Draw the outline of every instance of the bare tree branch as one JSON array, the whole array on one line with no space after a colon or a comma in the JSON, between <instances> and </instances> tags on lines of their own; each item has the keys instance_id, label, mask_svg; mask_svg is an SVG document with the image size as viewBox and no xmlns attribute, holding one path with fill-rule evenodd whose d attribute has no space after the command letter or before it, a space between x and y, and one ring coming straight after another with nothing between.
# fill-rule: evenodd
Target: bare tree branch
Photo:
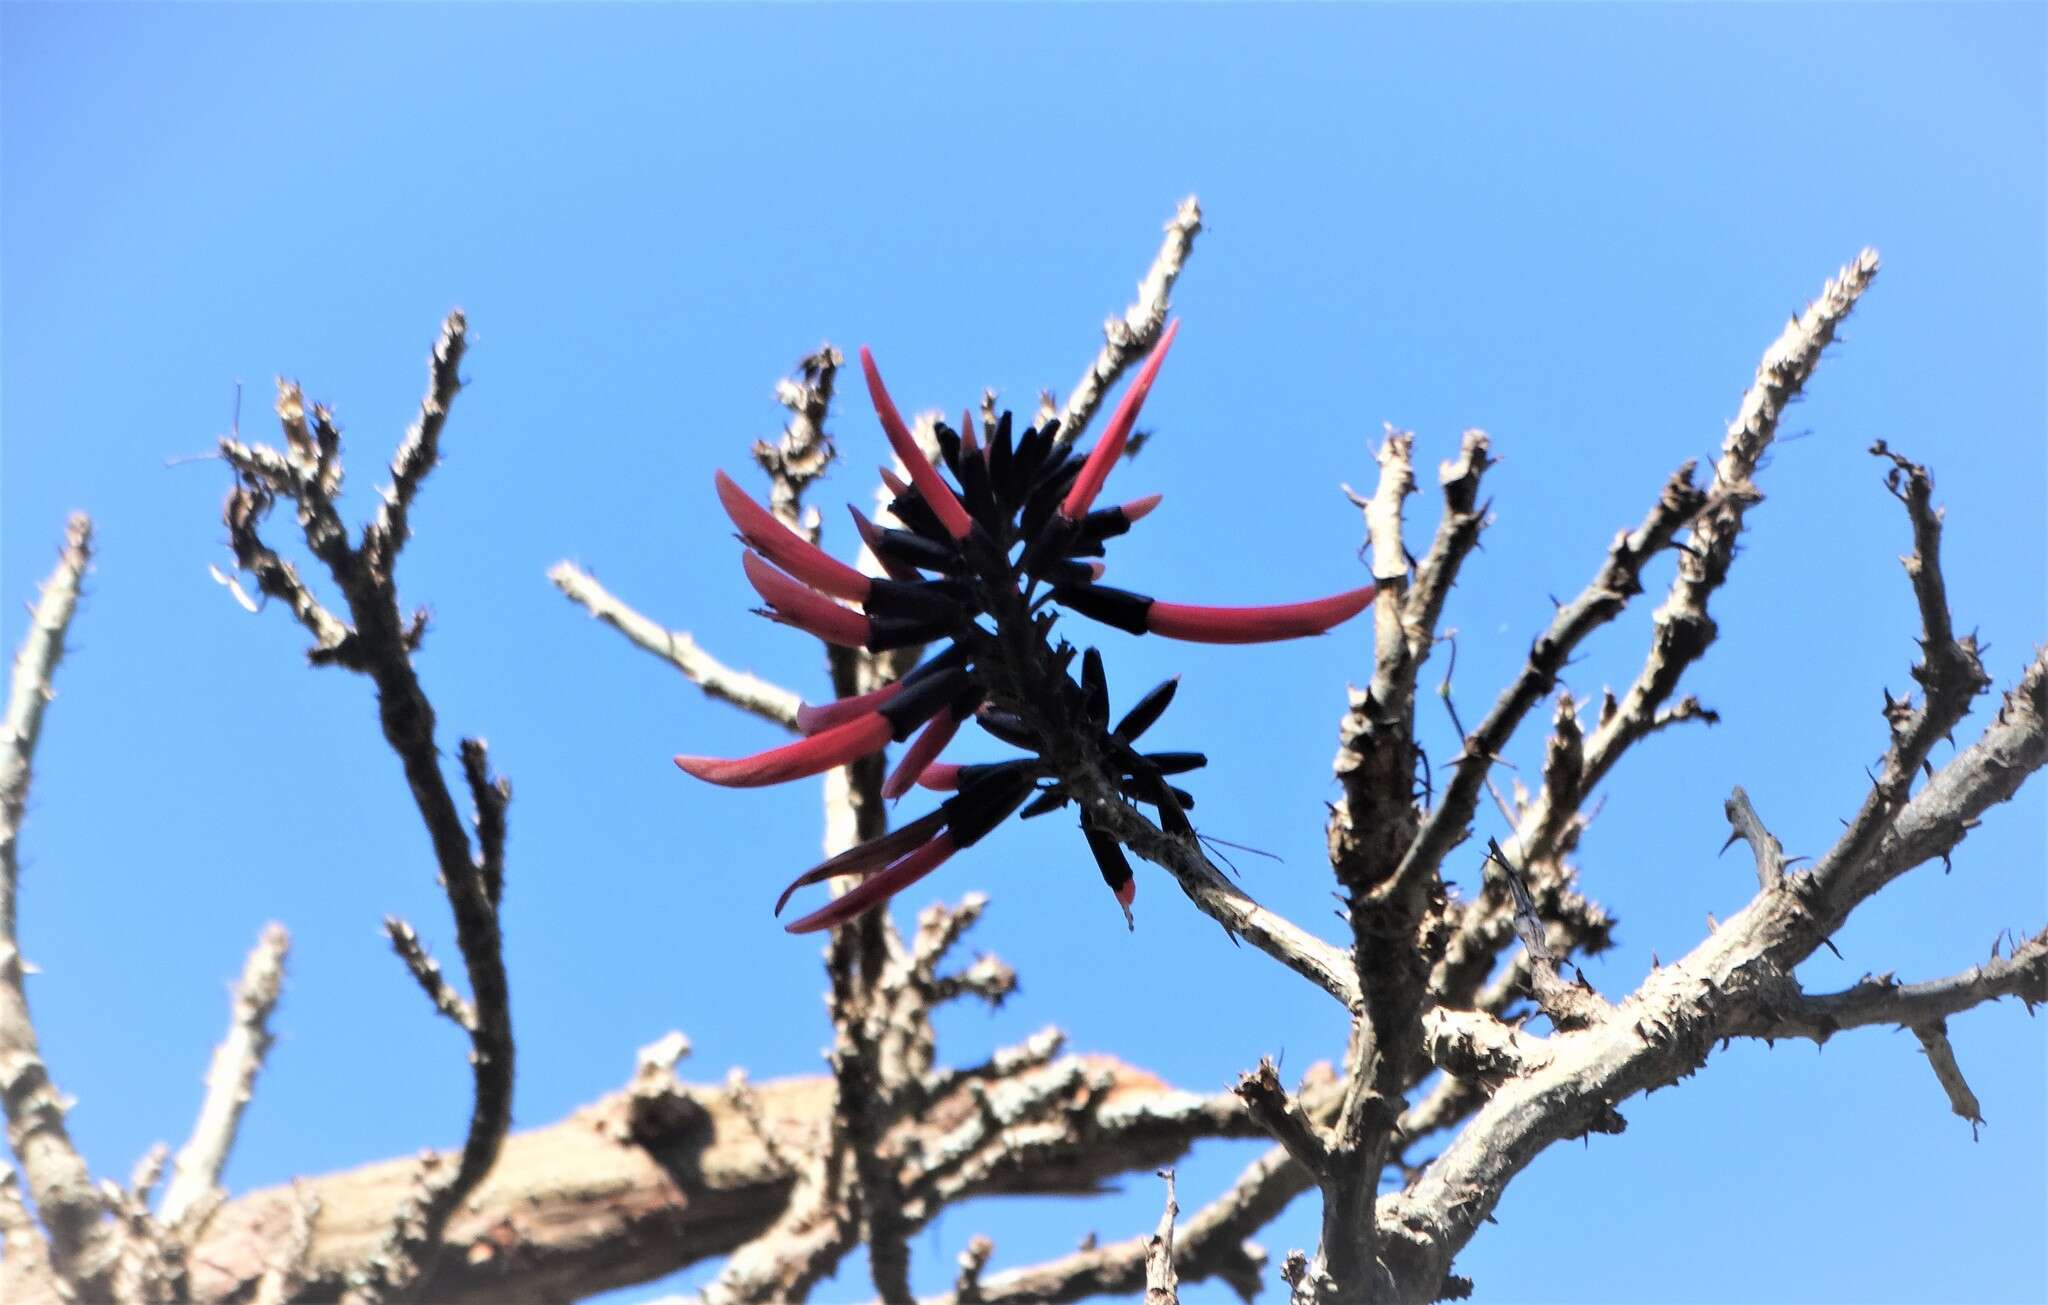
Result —
<instances>
[{"instance_id":1,"label":"bare tree branch","mask_svg":"<svg viewBox=\"0 0 2048 1305\"><path fill-rule=\"evenodd\" d=\"M160 1220L189 1237L197 1230L187 1225L188 1218L209 1196L218 1199L220 1175L233 1146L241 1118L272 1042L267 1023L280 998L290 934L276 923L268 925L248 958L232 995L228 1033L215 1052L206 1077L206 1092L189 1141L178 1151L173 1177L159 1210Z\"/></svg>"},{"instance_id":2,"label":"bare tree branch","mask_svg":"<svg viewBox=\"0 0 2048 1305\"><path fill-rule=\"evenodd\" d=\"M1175 1223L1180 1210L1176 1199L1174 1170L1169 1169L1161 1171L1166 1187L1164 1210L1156 1233L1148 1242L1146 1261L1146 1285L1143 1299L1146 1305L1178 1305L1178 1279L1175 1269Z\"/></svg>"},{"instance_id":3,"label":"bare tree branch","mask_svg":"<svg viewBox=\"0 0 2048 1305\"><path fill-rule=\"evenodd\" d=\"M24 986L25 965L18 939L19 839L32 776L32 764L46 706L54 696L53 678L91 556L92 522L82 513L71 516L63 550L31 613L30 627L14 662L4 718L0 718L0 1103L5 1107L9 1140L49 1239L49 1263L61 1280L71 1280L107 1207L82 1156L71 1141L64 1120L69 1104L52 1080L40 1052Z\"/></svg>"},{"instance_id":4,"label":"bare tree branch","mask_svg":"<svg viewBox=\"0 0 2048 1305\"><path fill-rule=\"evenodd\" d=\"M1120 319L1112 318L1104 324L1105 345L1080 377L1060 415L1059 441L1070 444L1084 432L1104 396L1126 368L1146 354L1163 333L1170 306L1170 296L1202 225L1198 198L1190 194L1165 226L1166 238L1138 288L1137 297Z\"/></svg>"},{"instance_id":5,"label":"bare tree branch","mask_svg":"<svg viewBox=\"0 0 2048 1305\"><path fill-rule=\"evenodd\" d=\"M1488 773L1527 713L1550 691L1569 656L1593 631L1618 616L1632 596L1641 592L1640 574L1650 560L1670 545L1678 532L1700 511L1702 496L1692 485L1690 463L1671 478L1655 506L1636 531L1617 534L1599 574L1576 599L1560 608L1548 629L1534 642L1524 667L1465 743L1449 786L1392 875L1395 883L1436 872L1445 854L1465 837Z\"/></svg>"},{"instance_id":6,"label":"bare tree branch","mask_svg":"<svg viewBox=\"0 0 2048 1305\"><path fill-rule=\"evenodd\" d=\"M461 748L483 850L475 852L440 763L433 710L411 663L425 630L424 613L401 617L394 572L398 556L410 536L410 507L438 456L440 431L459 384L467 325L460 311L449 314L433 352L419 419L400 444L380 509L352 548L334 502L342 479L339 432L325 408L314 407L309 421L298 385L281 382L278 410L287 452L223 438L220 453L238 477L224 512L237 561L267 593L286 598L317 641L309 657L363 673L375 683L382 732L399 759L433 847L439 876L449 901L472 994L467 1007L474 1103L459 1160L452 1170L423 1163L418 1187L400 1207L382 1247L360 1267L346 1294L360 1305L410 1290L427 1269L453 1210L489 1171L509 1126L515 1051L497 907L502 889L503 805L510 791L491 777L482 741L466 740ZM321 606L260 536L262 524L277 498L292 500L308 549L323 563L347 604L348 625Z\"/></svg>"},{"instance_id":7,"label":"bare tree branch","mask_svg":"<svg viewBox=\"0 0 2048 1305\"><path fill-rule=\"evenodd\" d=\"M1608 579L1621 581L1622 597L1640 591L1640 565L1621 566L1633 539L1648 545L1653 524L1667 546L1676 526L1689 523L1692 531L1680 551L1679 572L1663 605L1653 615L1653 643L1641 672L1623 696L1603 703L1598 725L1584 743L1573 792L1557 791L1547 785L1524 812L1510 843L1538 879L1537 891L1565 885L1546 882L1562 872L1540 832L1564 830L1568 823L1559 812L1576 808L1635 743L1669 724L1688 719L1714 720L1714 715L1691 698L1664 709L1684 670L1705 653L1717 633L1706 602L1728 575L1746 511L1762 498L1752 478L1776 432L1781 412L1800 395L1825 349L1879 269L1876 252L1865 249L1767 349L1734 421L1730 423L1711 486L1703 494L1692 485L1692 464L1679 469L1638 534L1618 539L1606 571L1559 616L1597 600ZM1432 978L1433 992L1469 991L1509 935L1507 902L1497 896L1465 912L1444 954ZM1432 820L1433 836L1416 844L1417 851L1454 846L1475 803L1483 774L1470 777L1457 805L1467 813L1453 823L1448 800ZM1466 764L1483 772L1492 753L1467 747Z\"/></svg>"},{"instance_id":8,"label":"bare tree branch","mask_svg":"<svg viewBox=\"0 0 2048 1305\"><path fill-rule=\"evenodd\" d=\"M732 669L702 649L689 633L665 629L617 599L593 577L566 560L549 569L548 577L567 598L586 608L593 617L619 631L636 646L673 664L685 677L702 688L707 695L794 731L800 700L796 694L748 672Z\"/></svg>"},{"instance_id":9,"label":"bare tree branch","mask_svg":"<svg viewBox=\"0 0 2048 1305\"><path fill-rule=\"evenodd\" d=\"M1963 1075L1948 1037L1945 1022L1915 1026L1912 1031L1921 1044L1923 1050L1956 1115L1972 1125L1973 1140L1985 1122L1978 1100Z\"/></svg>"},{"instance_id":10,"label":"bare tree branch","mask_svg":"<svg viewBox=\"0 0 2048 1305\"><path fill-rule=\"evenodd\" d=\"M1179 1225L1174 1250L1174 1270L1183 1283L1219 1278L1248 1303L1264 1286L1266 1253L1245 1238L1277 1217L1297 1195L1314 1186L1306 1171L1277 1146L1250 1165L1227 1191ZM953 1295L928 1298L919 1305L1058 1305L1098 1295L1128 1295L1143 1289L1153 1237L1141 1234L1115 1243L1092 1247L1037 1265L978 1276L972 1296L957 1286Z\"/></svg>"},{"instance_id":11,"label":"bare tree branch","mask_svg":"<svg viewBox=\"0 0 2048 1305\"><path fill-rule=\"evenodd\" d=\"M1793 1036L1804 1001L1786 976L1838 923L1850 905L1906 870L1952 848L1988 807L2011 797L2025 779L2048 763L2048 651L2037 656L1993 723L1895 816L1861 869L1839 875L1836 895L1826 896L1823 868L1787 875L1775 889L1765 890L1678 963L1655 970L1635 993L1594 1027L1549 1038L1550 1062L1502 1084L1407 1192L1381 1201L1377 1217L1384 1252L1399 1281L1419 1285L1443 1279L1455 1254L1491 1211L1508 1181L1549 1144L1590 1131L1618 1131L1623 1125L1614 1107L1638 1093L1676 1081L1701 1065L1718 1039L1772 1028L1789 1012ZM1986 1000L2008 983L2015 992L2031 981L2032 951L1999 979L1980 988Z\"/></svg>"},{"instance_id":12,"label":"bare tree branch","mask_svg":"<svg viewBox=\"0 0 2048 1305\"><path fill-rule=\"evenodd\" d=\"M1806 1038L1821 1044L1843 1030L1882 1024L1908 1028L1937 1026L1954 1014L2012 995L2030 1007L2048 1003L2048 930L2018 944L2006 955L1945 978L1914 984L1901 984L1890 974L1866 978L1839 992L1777 999L1727 1026L1727 1035L1766 1039Z\"/></svg>"},{"instance_id":13,"label":"bare tree branch","mask_svg":"<svg viewBox=\"0 0 2048 1305\"><path fill-rule=\"evenodd\" d=\"M455 991L411 924L396 916L387 916L384 923L386 934L394 950L435 1008L465 1033L475 1034L479 1018L470 1003Z\"/></svg>"}]
</instances>

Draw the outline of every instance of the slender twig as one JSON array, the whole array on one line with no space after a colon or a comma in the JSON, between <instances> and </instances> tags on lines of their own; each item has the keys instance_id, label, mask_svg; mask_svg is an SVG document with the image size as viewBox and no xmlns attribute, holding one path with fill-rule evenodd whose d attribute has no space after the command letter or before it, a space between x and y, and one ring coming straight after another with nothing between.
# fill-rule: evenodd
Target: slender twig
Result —
<instances>
[{"instance_id":1,"label":"slender twig","mask_svg":"<svg viewBox=\"0 0 2048 1305\"><path fill-rule=\"evenodd\" d=\"M702 649L689 633L666 629L616 598L592 576L566 560L549 569L548 577L566 597L587 609L591 616L619 631L636 646L667 661L710 696L793 731L800 702L798 695L748 672L732 669Z\"/></svg>"},{"instance_id":2,"label":"slender twig","mask_svg":"<svg viewBox=\"0 0 2048 1305\"><path fill-rule=\"evenodd\" d=\"M1175 1225L1179 1210L1176 1195L1175 1173L1171 1168L1160 1172L1166 1187L1164 1207L1157 1231L1147 1244L1144 1305L1178 1305L1178 1278L1175 1268Z\"/></svg>"},{"instance_id":3,"label":"slender twig","mask_svg":"<svg viewBox=\"0 0 2048 1305\"><path fill-rule=\"evenodd\" d=\"M206 1077L206 1092L190 1138L178 1153L173 1174L158 1215L166 1225L181 1227L203 1199L219 1191L219 1178L234 1143L241 1118L272 1042L267 1023L280 997L290 938L283 925L269 924L248 959L232 994L228 1034L217 1048ZM197 1228L180 1228L190 1238Z\"/></svg>"},{"instance_id":4,"label":"slender twig","mask_svg":"<svg viewBox=\"0 0 2048 1305\"><path fill-rule=\"evenodd\" d=\"M1137 297L1120 318L1110 318L1103 327L1105 344L1080 377L1060 414L1059 440L1070 443L1084 432L1105 395L1126 368L1143 356L1157 341L1166 324L1172 289L1181 272L1202 224L1199 201L1192 194L1183 200L1165 228L1166 236L1155 259L1138 286Z\"/></svg>"}]
</instances>

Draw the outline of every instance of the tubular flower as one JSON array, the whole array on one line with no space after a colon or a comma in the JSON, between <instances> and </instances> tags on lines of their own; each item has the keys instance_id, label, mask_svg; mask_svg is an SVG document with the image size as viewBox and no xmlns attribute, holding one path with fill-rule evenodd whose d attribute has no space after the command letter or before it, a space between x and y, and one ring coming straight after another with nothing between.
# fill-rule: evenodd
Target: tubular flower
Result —
<instances>
[{"instance_id":1,"label":"tubular flower","mask_svg":"<svg viewBox=\"0 0 2048 1305\"><path fill-rule=\"evenodd\" d=\"M733 761L678 755L680 768L712 783L751 787L814 775L913 739L882 789L893 800L917 787L946 795L935 811L832 858L796 877L775 905L778 915L797 889L840 877L859 881L850 890L786 928L803 933L843 924L880 905L1019 812L1028 819L1074 802L1052 757L1093 766L1117 800L1153 807L1168 834L1191 838L1193 795L1168 780L1206 764L1200 752L1139 752L1134 745L1170 705L1178 679L1154 687L1111 725L1108 684L1100 655L1052 636L1058 606L1132 633L1209 643L1253 643L1318 635L1355 616L1375 597L1371 585L1309 602L1263 607L1214 607L1175 603L1100 584L1106 541L1122 536L1159 505L1156 493L1103 509L1093 505L1123 452L1179 327L1170 323L1086 456L1062 443L1056 419L1015 436L1008 412L976 429L970 411L958 429L936 424L937 461L920 448L886 389L871 352L861 349L862 368L882 429L909 474L907 480L884 468L895 526L852 513L861 540L886 575L868 576L830 556L717 474L717 497L748 547L742 565L770 617L837 645L874 650L944 645L897 682L851 698L799 708L796 722L805 739ZM1128 921L1136 886L1125 850L1085 805L1079 822L1091 854ZM989 764L956 764L939 759L957 732L969 723L1026 755Z\"/></svg>"}]
</instances>

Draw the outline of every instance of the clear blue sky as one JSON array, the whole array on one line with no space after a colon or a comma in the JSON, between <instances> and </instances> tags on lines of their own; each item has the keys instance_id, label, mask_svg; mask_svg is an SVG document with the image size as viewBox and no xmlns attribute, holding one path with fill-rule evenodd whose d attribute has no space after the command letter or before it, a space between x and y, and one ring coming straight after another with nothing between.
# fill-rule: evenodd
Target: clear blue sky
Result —
<instances>
[{"instance_id":1,"label":"clear blue sky","mask_svg":"<svg viewBox=\"0 0 2048 1305\"><path fill-rule=\"evenodd\" d=\"M1117 481L1167 503L1114 557L1117 577L1164 596L1257 603L1359 584L1359 523L1335 485L1369 483L1382 420L1416 429L1425 471L1481 425L1505 459L1487 482L1499 518L1454 596L1459 702L1473 716L1680 460L1711 454L1763 347L1839 265L1874 243L1887 265L1774 451L1708 661L1690 681L1724 722L1655 739L1610 783L1581 857L1587 889L1619 914L1621 946L1587 971L1612 996L1741 905L1755 882L1720 813L1739 781L1794 853L1819 853L1857 802L1914 649L1905 521L1865 448L1880 437L1935 467L1953 608L2006 684L2048 631L2045 549L2042 7L129 7L5 5L0 631L11 651L69 509L96 516L101 550L45 737L25 845L23 930L44 1046L90 1160L108 1176L187 1128L232 975L266 919L295 935L279 1040L228 1176L237 1191L457 1140L467 1111L463 1049L387 952L378 921L404 913L452 960L445 903L364 680L302 665L305 636L281 609L248 617L220 590L222 467L165 460L208 450L244 380L243 429L265 434L271 376L296 375L346 423L358 512L416 402L437 322L459 304L473 323L468 378L401 569L405 596L436 614L420 667L448 742L478 732L516 785L506 926L522 1055L517 1121L541 1125L623 1082L635 1047L681 1027L698 1077L815 1073L826 1038L816 944L776 930L768 905L818 845L815 787L737 794L683 781L669 754L748 752L775 739L567 606L542 575L564 556L722 655L816 696L826 683L814 648L756 618L709 481L780 424L771 385L817 341L875 345L906 404L958 407L992 383L1016 401L1072 382L1190 190L1210 219L1176 301L1187 325L1147 412L1160 437ZM1906 1034L1863 1030L1828 1045L1736 1046L1694 1081L1625 1106L1628 1133L1546 1153L1459 1263L1487 1301L2040 1301L2044 1280L2044 1025L2010 1004L1956 1019L1953 1038L1991 1125L1974 1144ZM1007 829L910 895L904 908L982 888L995 902L974 940L1017 966L1024 990L1002 1013L949 1015L942 1052L962 1062L1049 1022L1193 1089L1218 1090L1268 1052L1295 1072L1342 1049L1326 1000L1218 931L1148 869L1129 935L1070 827L1054 820ZM1334 935L1320 830L1345 683L1366 675L1362 624L1323 641L1237 652L1101 636L1119 693L1186 673L1164 737L1213 757L1196 784L1207 829L1286 858L1242 863L1255 894ZM2048 920L2040 785L1969 838L1949 875L1925 869L1862 913L1802 978L1822 990L1886 969L1920 980L1981 961L1998 930ZM919 1288L939 1287L970 1234L993 1233L1004 1266L1150 1227L1159 1197L1149 1177L1091 1206L988 1202L953 1210L915 1244ZM1566 680L1582 698L1633 674L1653 600L1599 636ZM848 460L818 501L862 499L884 445L869 413L849 401L832 424ZM1207 1147L1181 1171L1190 1208L1229 1181L1250 1145ZM1308 1200L1261 1238L1277 1254L1315 1239ZM820 1299L865 1295L858 1261ZM1426 740L1441 758L1452 741L1433 701Z\"/></svg>"}]
</instances>

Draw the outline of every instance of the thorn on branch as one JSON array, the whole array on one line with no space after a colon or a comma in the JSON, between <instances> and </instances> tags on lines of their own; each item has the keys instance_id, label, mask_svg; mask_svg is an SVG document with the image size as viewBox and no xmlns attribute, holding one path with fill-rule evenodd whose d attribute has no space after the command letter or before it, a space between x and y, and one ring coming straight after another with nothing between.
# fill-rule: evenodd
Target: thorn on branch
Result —
<instances>
[{"instance_id":1,"label":"thorn on branch","mask_svg":"<svg viewBox=\"0 0 2048 1305\"><path fill-rule=\"evenodd\" d=\"M1738 784L1724 804L1724 813L1732 828L1727 846L1738 840L1746 841L1753 852L1759 884L1766 891L1775 888L1784 877L1787 864L1780 841L1769 832L1744 789Z\"/></svg>"}]
</instances>

